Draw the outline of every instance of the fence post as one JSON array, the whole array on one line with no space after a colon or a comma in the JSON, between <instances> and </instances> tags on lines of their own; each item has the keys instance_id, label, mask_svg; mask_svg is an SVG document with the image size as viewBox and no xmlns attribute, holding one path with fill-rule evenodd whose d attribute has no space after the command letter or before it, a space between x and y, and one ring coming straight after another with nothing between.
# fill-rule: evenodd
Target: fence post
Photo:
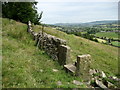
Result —
<instances>
[{"instance_id":1,"label":"fence post","mask_svg":"<svg viewBox=\"0 0 120 90\"><path fill-rule=\"evenodd\" d=\"M44 39L44 25L42 25L42 34L41 45L41 49L43 49L43 45L44 41L43 43Z\"/></svg>"},{"instance_id":2,"label":"fence post","mask_svg":"<svg viewBox=\"0 0 120 90\"><path fill-rule=\"evenodd\" d=\"M28 21L28 27L27 32L30 32L31 27L31 23L32 22Z\"/></svg>"}]
</instances>

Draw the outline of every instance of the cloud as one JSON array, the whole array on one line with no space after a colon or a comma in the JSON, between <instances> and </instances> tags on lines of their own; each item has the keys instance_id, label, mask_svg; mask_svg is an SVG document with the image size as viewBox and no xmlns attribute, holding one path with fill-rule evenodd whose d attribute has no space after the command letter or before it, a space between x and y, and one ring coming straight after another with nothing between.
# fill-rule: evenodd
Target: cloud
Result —
<instances>
[{"instance_id":1,"label":"cloud","mask_svg":"<svg viewBox=\"0 0 120 90\"><path fill-rule=\"evenodd\" d=\"M43 11L43 16L42 21L46 23L50 23L65 22L84 22L96 20L111 19L117 19L118 13L117 14L118 7L118 3L112 2L39 2L37 6L38 8L38 12Z\"/></svg>"}]
</instances>

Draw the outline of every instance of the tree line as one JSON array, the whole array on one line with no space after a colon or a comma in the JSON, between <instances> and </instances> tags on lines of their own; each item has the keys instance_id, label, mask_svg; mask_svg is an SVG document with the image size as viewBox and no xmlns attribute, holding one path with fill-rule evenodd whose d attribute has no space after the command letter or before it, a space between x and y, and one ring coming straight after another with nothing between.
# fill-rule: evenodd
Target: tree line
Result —
<instances>
[{"instance_id":1,"label":"tree line","mask_svg":"<svg viewBox=\"0 0 120 90\"><path fill-rule=\"evenodd\" d=\"M29 20L35 24L40 24L41 23L40 20L42 18L42 14L43 12L40 13L40 15L37 11L37 7L36 6L38 2L2 2L2 17L5 18L13 19L17 21L23 22L24 23L28 23Z\"/></svg>"}]
</instances>

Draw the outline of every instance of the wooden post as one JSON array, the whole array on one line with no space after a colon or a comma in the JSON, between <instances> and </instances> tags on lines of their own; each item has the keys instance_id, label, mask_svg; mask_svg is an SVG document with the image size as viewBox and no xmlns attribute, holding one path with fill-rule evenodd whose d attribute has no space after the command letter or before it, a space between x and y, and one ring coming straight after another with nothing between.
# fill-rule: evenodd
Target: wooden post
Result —
<instances>
[{"instance_id":1,"label":"wooden post","mask_svg":"<svg viewBox=\"0 0 120 90\"><path fill-rule=\"evenodd\" d=\"M38 37L36 41L36 45L38 49L40 42L40 36L38 32Z\"/></svg>"},{"instance_id":2,"label":"wooden post","mask_svg":"<svg viewBox=\"0 0 120 90\"><path fill-rule=\"evenodd\" d=\"M41 49L43 49L43 45L44 41L43 43L44 37L44 23L42 26L42 34L41 45Z\"/></svg>"}]
</instances>

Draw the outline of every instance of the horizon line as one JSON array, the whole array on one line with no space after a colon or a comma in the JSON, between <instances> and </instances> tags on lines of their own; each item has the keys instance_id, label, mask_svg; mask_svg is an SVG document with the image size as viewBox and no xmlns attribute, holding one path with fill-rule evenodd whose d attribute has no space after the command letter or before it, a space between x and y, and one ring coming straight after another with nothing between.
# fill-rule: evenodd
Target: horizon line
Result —
<instances>
[{"instance_id":1,"label":"horizon line","mask_svg":"<svg viewBox=\"0 0 120 90\"><path fill-rule=\"evenodd\" d=\"M75 23L76 24L80 24L81 23L81 24L85 23L89 23L99 21L120 21L116 19L112 19L110 20L96 20L83 22L61 22L51 23L43 23L46 24L60 24L58 23L66 24L66 23L70 24Z\"/></svg>"}]
</instances>

